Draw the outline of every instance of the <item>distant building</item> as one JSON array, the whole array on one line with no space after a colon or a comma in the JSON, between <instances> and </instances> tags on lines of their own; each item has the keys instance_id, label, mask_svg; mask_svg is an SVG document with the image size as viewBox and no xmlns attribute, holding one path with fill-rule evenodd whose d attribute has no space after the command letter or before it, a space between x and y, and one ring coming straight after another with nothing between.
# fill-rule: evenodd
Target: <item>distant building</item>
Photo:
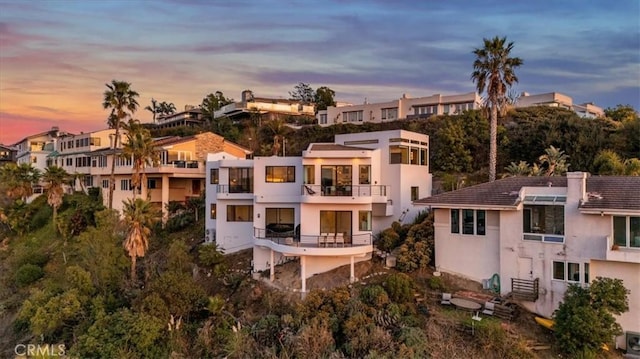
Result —
<instances>
[{"instance_id":1,"label":"distant building","mask_svg":"<svg viewBox=\"0 0 640 359\"><path fill-rule=\"evenodd\" d=\"M203 120L202 111L197 106L186 105L184 111L176 113L170 115L166 115L160 116L156 118L156 123L155 128L160 129L166 128L181 127L191 127L202 124Z\"/></svg>"},{"instance_id":2,"label":"distant building","mask_svg":"<svg viewBox=\"0 0 640 359\"><path fill-rule=\"evenodd\" d=\"M442 95L438 94L426 97L412 98L406 94L397 100L379 103L366 103L358 105L345 104L328 107L325 111L319 111L316 117L319 125L326 126L342 123L361 124L366 122L375 123L394 121L400 119L425 119L433 115L452 114L460 114L465 110L480 109L483 100L474 92L465 94L453 95Z\"/></svg>"},{"instance_id":3,"label":"distant building","mask_svg":"<svg viewBox=\"0 0 640 359\"><path fill-rule=\"evenodd\" d=\"M2 145L0 143L0 166L2 166L8 163L15 163L16 161L16 157L17 151L14 147Z\"/></svg>"},{"instance_id":4,"label":"distant building","mask_svg":"<svg viewBox=\"0 0 640 359\"><path fill-rule=\"evenodd\" d=\"M604 116L604 110L592 103L577 104L573 104L573 101L571 97L567 95L555 92L533 95L526 92L522 92L515 105L516 108L535 106L545 106L562 108L574 111L576 113L581 117L586 118L594 118Z\"/></svg>"},{"instance_id":5,"label":"distant building","mask_svg":"<svg viewBox=\"0 0 640 359\"><path fill-rule=\"evenodd\" d=\"M316 114L313 104L304 104L299 101L284 99L259 97L255 97L252 91L246 90L242 92L241 101L229 104L214 112L214 118L223 117L227 117L235 121L243 119L250 118L254 114L260 114L261 118L266 120L270 120L282 115L295 116L307 116L312 117Z\"/></svg>"}]
</instances>

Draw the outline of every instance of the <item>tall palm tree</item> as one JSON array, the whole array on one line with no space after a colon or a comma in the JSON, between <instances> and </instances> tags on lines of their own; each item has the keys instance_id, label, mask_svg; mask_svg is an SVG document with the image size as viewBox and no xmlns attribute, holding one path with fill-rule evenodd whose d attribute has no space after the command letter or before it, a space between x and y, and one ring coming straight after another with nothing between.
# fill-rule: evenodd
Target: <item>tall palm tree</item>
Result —
<instances>
[{"instance_id":1,"label":"tall palm tree","mask_svg":"<svg viewBox=\"0 0 640 359\"><path fill-rule=\"evenodd\" d=\"M154 99L152 97L151 101L151 105L150 106L146 106L145 109L146 110L151 112L153 116L153 123L157 122L156 121L156 116L159 112L158 102Z\"/></svg>"},{"instance_id":2,"label":"tall palm tree","mask_svg":"<svg viewBox=\"0 0 640 359\"><path fill-rule=\"evenodd\" d=\"M137 279L136 272L136 262L138 257L143 257L148 249L150 234L151 236L151 227L159 220L160 216L159 211L148 201L140 198L123 200L124 207L123 210L125 225L129 228L123 244L125 249L131 260L131 278L134 283Z\"/></svg>"},{"instance_id":3,"label":"tall palm tree","mask_svg":"<svg viewBox=\"0 0 640 359\"><path fill-rule=\"evenodd\" d=\"M119 132L124 119L129 115L133 115L139 106L136 99L140 95L131 89L131 84L127 82L123 81L112 80L111 84L106 84L107 89L104 93L103 108L112 110L108 122L109 127L115 129L115 137L113 143L113 154L110 181L109 194L109 209L113 209L113 193L115 189L115 173L116 151L118 146Z\"/></svg>"},{"instance_id":4,"label":"tall palm tree","mask_svg":"<svg viewBox=\"0 0 640 359\"><path fill-rule=\"evenodd\" d=\"M471 78L476 84L478 93L482 94L486 88L487 93L486 97L485 106L490 106L490 146L489 169L489 181L494 181L496 177L497 153L497 126L498 112L503 110L507 104L507 96L508 88L514 83L519 82L514 70L524 62L518 57L508 57L513 48L513 42L506 43L506 37L501 38L496 36L492 39L483 38L484 44L484 48L477 48L472 52L476 55L476 59L473 64L474 71L472 73Z\"/></svg>"},{"instance_id":5,"label":"tall palm tree","mask_svg":"<svg viewBox=\"0 0 640 359\"><path fill-rule=\"evenodd\" d=\"M62 167L52 166L47 168L42 178L43 182L47 182L46 186L47 190L47 201L53 210L53 222L55 225L57 214L57 210L62 203L64 192L63 185L68 183L71 177Z\"/></svg>"},{"instance_id":6,"label":"tall palm tree","mask_svg":"<svg viewBox=\"0 0 640 359\"><path fill-rule=\"evenodd\" d=\"M160 160L159 152L155 148L154 143L149 130L145 128L136 120L130 120L127 126L127 141L123 146L122 157L131 158L133 166L132 185L134 188L134 199L136 195L135 189L140 188L143 195L146 195L146 178L145 167L159 164Z\"/></svg>"},{"instance_id":7,"label":"tall palm tree","mask_svg":"<svg viewBox=\"0 0 640 359\"><path fill-rule=\"evenodd\" d=\"M8 197L12 200L20 199L24 200L33 194L33 185L38 183L41 176L40 171L32 166L30 163L24 163L18 164L10 163L0 167L0 180Z\"/></svg>"},{"instance_id":8,"label":"tall palm tree","mask_svg":"<svg viewBox=\"0 0 640 359\"><path fill-rule=\"evenodd\" d=\"M176 112L176 108L174 104L172 103L167 103L165 100L158 105L160 114L165 116L174 114Z\"/></svg>"}]
</instances>

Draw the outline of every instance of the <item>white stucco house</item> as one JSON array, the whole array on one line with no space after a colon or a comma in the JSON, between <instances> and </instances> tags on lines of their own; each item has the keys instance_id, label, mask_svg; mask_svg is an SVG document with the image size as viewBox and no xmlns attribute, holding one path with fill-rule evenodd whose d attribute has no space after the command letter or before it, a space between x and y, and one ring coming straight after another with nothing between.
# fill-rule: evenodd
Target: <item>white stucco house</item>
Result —
<instances>
[{"instance_id":1,"label":"white stucco house","mask_svg":"<svg viewBox=\"0 0 640 359\"><path fill-rule=\"evenodd\" d=\"M629 291L629 311L616 318L626 334L617 338L618 347L626 348L625 336L637 335L640 331L640 177L594 176L581 172L570 172L564 177L512 177L457 190L418 200L414 203L435 210L435 259L438 270L456 274L478 281L489 278L496 274L500 275L500 291L502 295L510 294L528 309L543 316L551 317L561 301L569 284L587 285L595 277L620 278Z\"/></svg>"},{"instance_id":2,"label":"white stucco house","mask_svg":"<svg viewBox=\"0 0 640 359\"><path fill-rule=\"evenodd\" d=\"M411 221L419 211L411 202L431 193L431 176L428 165L429 152L428 136L403 130L393 130L364 133L336 135L334 143L313 143L298 157L257 157L251 160L237 158L224 154L209 154L207 164L206 206L210 212L206 222L206 236L227 253L253 248L253 272L269 270L274 280L274 266L290 259L299 259L301 270L301 291L306 292L306 279L314 274L324 272L351 263L351 280L355 280L353 266L355 262L370 258L373 248L373 235L390 226L393 221Z\"/></svg>"}]
</instances>

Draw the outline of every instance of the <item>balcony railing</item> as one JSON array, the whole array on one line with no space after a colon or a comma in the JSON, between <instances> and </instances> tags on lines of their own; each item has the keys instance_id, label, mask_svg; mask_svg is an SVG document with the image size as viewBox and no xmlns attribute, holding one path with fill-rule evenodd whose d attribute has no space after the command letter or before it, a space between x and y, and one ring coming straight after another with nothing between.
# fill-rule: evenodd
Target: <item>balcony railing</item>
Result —
<instances>
[{"instance_id":1,"label":"balcony railing","mask_svg":"<svg viewBox=\"0 0 640 359\"><path fill-rule=\"evenodd\" d=\"M303 185L301 188L301 195L338 196L365 197L376 196L387 196L388 186L384 185L342 185L332 186L310 185Z\"/></svg>"},{"instance_id":2,"label":"balcony railing","mask_svg":"<svg viewBox=\"0 0 640 359\"><path fill-rule=\"evenodd\" d=\"M251 185L219 185L221 184L217 185L217 192L220 193L253 193L253 186Z\"/></svg>"},{"instance_id":3,"label":"balcony railing","mask_svg":"<svg viewBox=\"0 0 640 359\"><path fill-rule=\"evenodd\" d=\"M372 235L368 233L354 235L337 233L330 233L307 235L296 235L295 231L283 232L274 232L267 229L258 228L254 228L254 238L258 239L269 240L278 244L297 247L318 248L334 248L349 247L368 246L372 244Z\"/></svg>"}]
</instances>

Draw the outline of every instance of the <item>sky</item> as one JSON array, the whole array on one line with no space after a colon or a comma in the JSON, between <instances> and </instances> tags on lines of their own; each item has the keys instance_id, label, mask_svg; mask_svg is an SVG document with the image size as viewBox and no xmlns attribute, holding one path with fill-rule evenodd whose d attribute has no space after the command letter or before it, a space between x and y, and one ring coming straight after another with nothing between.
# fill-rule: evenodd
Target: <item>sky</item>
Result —
<instances>
[{"instance_id":1,"label":"sky","mask_svg":"<svg viewBox=\"0 0 640 359\"><path fill-rule=\"evenodd\" d=\"M640 110L640 0L490 1L435 1L395 0L359 1L337 0L314 1L266 0L260 1L136 0L0 0L0 143L13 144L28 135L45 131L54 126L71 133L105 129L108 112L101 107L106 83L112 80L128 81L139 94L140 108L134 117L148 123L153 116L143 108L153 99L174 103L180 111L186 105L198 105L207 94L222 90L225 96L239 100L242 91L249 88L258 97L286 98L299 81L316 88L324 85L336 91L336 100L354 103L390 101L407 94L413 97L467 93L476 90L471 78L474 49L483 46L483 38L504 37L515 43L511 55L523 59L524 64L515 71L519 79L512 91L535 93L561 92L572 97L575 103L592 102L604 108L626 103Z\"/></svg>"}]
</instances>

